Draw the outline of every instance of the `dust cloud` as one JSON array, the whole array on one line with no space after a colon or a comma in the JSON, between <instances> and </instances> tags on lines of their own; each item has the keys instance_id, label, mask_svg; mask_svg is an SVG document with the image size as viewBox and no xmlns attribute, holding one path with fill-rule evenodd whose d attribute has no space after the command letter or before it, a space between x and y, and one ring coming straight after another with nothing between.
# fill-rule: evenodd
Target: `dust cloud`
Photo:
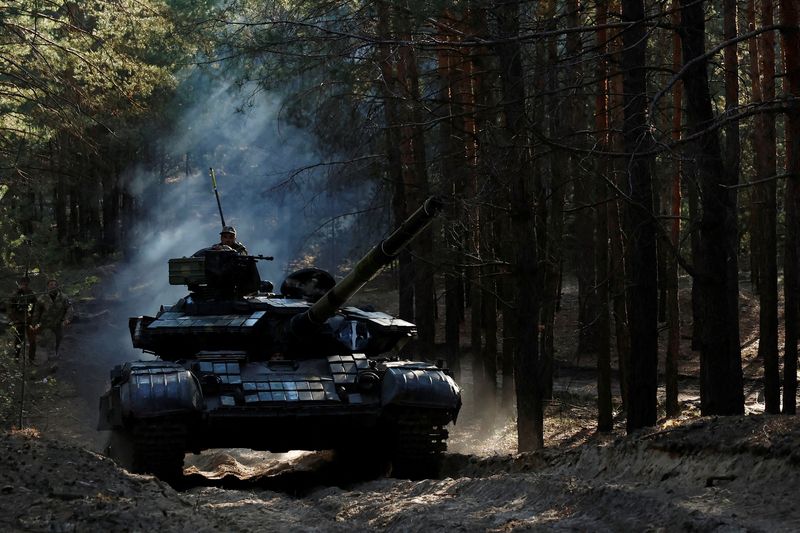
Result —
<instances>
[{"instance_id":1,"label":"dust cloud","mask_svg":"<svg viewBox=\"0 0 800 533\"><path fill-rule=\"evenodd\" d=\"M339 186L335 192L327 189L330 168L318 165L324 156L315 148L313 136L289 124L281 115L281 96L262 92L247 95L234 84L193 74L184 91L193 91L193 103L185 108L169 133L149 144L156 155L150 163L128 169L120 178L136 201L135 217L124 229L125 240L120 260L97 268L100 283L93 288L93 298L77 303L78 321L68 329L59 377L76 390L79 428L74 431L94 449L101 449L104 438L93 436L99 396L109 387L109 371L117 364L154 358L132 347L128 327L128 317L157 314L160 305L170 305L186 294L186 287L168 285L168 259L192 256L195 251L218 242L221 223L208 169L214 167L226 224L237 227L237 238L246 245L250 253L276 257L274 261L258 261L261 276L279 286L285 275L304 262L325 268L340 264L361 245L350 235L355 218L346 213L370 210L376 192L363 184L351 189ZM47 424L63 425L52 416Z\"/></svg>"},{"instance_id":2,"label":"dust cloud","mask_svg":"<svg viewBox=\"0 0 800 533\"><path fill-rule=\"evenodd\" d=\"M208 168L214 168L226 224L237 227L237 238L246 245L250 253L276 257L274 261L258 261L261 276L279 286L285 275L304 263L331 269L358 248L349 229L356 218L344 214L368 209L375 196L369 186L349 190L339 187L334 193L326 189L327 170L319 165L322 156L315 148L313 137L281 119L281 97L263 92L246 95L236 86L222 81L191 82L202 90L176 123L171 134L156 142L162 161L128 170L122 181L129 183L129 192L137 198L138 211L132 227L126 227L125 260L105 268L103 283L95 290L98 301L87 314L107 311L110 328L96 328L88 342L108 348L103 362L121 363L131 359L132 351L126 325L128 317L156 313L161 304L171 304L186 294L186 287L168 284L168 259L192 256L195 251L218 242L221 222Z\"/></svg>"}]
</instances>

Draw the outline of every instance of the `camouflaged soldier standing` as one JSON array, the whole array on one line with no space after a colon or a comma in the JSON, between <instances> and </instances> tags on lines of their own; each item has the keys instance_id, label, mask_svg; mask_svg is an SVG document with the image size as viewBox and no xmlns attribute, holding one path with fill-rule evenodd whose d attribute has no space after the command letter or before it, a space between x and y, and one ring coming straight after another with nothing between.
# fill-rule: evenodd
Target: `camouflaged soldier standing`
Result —
<instances>
[{"instance_id":1,"label":"camouflaged soldier standing","mask_svg":"<svg viewBox=\"0 0 800 533\"><path fill-rule=\"evenodd\" d=\"M43 329L52 330L55 336L55 356L57 359L60 344L63 337L63 327L69 324L73 317L73 310L71 302L58 287L58 282L54 279L48 280L47 293L39 298L36 305L35 320L37 332Z\"/></svg>"}]
</instances>

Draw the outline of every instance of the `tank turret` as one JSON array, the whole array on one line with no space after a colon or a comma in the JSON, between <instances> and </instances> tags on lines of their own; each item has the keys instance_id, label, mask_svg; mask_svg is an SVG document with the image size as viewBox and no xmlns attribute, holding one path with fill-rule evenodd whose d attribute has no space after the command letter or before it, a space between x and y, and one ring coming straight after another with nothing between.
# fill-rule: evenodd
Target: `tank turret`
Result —
<instances>
[{"instance_id":1,"label":"tank turret","mask_svg":"<svg viewBox=\"0 0 800 533\"><path fill-rule=\"evenodd\" d=\"M387 238L370 250L341 282L319 269L305 268L288 276L277 295L259 278L256 262L267 258L214 247L198 251L191 257L169 260L170 284L186 285L190 293L172 305L163 306L155 316L132 317L129 323L133 346L156 355L158 360L131 362L113 369L110 389L101 397L99 428L113 431L108 453L128 469L173 478L180 475L184 452L223 447L245 447L269 451L339 449L391 460L396 475L417 477L434 473L446 447L447 424L455 422L461 405L460 389L445 369L426 361L423 353L418 361L401 360L398 349L417 332L415 325L385 313L346 305L349 299L382 269L431 222L441 208L441 202L432 197Z\"/></svg>"}]
</instances>

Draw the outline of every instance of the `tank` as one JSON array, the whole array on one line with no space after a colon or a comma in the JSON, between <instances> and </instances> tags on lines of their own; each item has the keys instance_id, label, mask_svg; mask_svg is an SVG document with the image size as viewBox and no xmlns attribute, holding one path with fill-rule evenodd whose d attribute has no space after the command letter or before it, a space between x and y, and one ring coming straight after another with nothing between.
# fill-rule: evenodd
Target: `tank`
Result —
<instances>
[{"instance_id":1,"label":"tank","mask_svg":"<svg viewBox=\"0 0 800 533\"><path fill-rule=\"evenodd\" d=\"M448 424L456 422L461 405L461 390L442 363L399 358L401 347L416 334L416 325L379 311L347 305L348 300L386 265L432 221L442 204L433 196L387 238L370 250L339 283L322 269L303 269L288 276L277 292L260 278L256 263L269 257L240 255L231 249L203 249L191 257L169 260L170 284L187 285L189 293L174 304L162 306L156 315L128 319L133 346L156 356L156 360L129 362L112 369L110 389L101 396L98 429L111 431L107 454L133 472L154 474L166 480L181 477L184 455L214 448L246 448L276 452L292 450L337 450L351 456L387 461L396 477L419 477L435 475L446 447Z\"/></svg>"}]
</instances>

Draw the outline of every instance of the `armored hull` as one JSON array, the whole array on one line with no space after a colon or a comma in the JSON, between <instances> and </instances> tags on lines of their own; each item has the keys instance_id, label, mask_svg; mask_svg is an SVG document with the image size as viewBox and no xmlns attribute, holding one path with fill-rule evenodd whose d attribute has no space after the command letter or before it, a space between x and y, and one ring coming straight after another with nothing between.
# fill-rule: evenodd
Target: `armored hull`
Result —
<instances>
[{"instance_id":1,"label":"armored hull","mask_svg":"<svg viewBox=\"0 0 800 533\"><path fill-rule=\"evenodd\" d=\"M285 294L264 293L255 265L256 257L214 250L170 263L170 282L189 285L190 293L172 306L164 307L153 317L133 317L129 324L133 345L158 356L158 360L131 362L113 369L110 388L100 399L100 429L112 431L109 454L132 471L153 473L167 479L181 475L184 454L211 448L240 447L272 451L332 449L365 453L391 461L395 474L414 477L434 474L446 445L447 425L456 421L461 404L460 389L442 365L397 359L397 350L415 334L415 325L381 312L343 306L347 299L391 260L394 254L424 228L437 209L427 203L391 236L373 249L354 269L355 273L334 286L329 275L308 269L283 284Z\"/></svg>"}]
</instances>

